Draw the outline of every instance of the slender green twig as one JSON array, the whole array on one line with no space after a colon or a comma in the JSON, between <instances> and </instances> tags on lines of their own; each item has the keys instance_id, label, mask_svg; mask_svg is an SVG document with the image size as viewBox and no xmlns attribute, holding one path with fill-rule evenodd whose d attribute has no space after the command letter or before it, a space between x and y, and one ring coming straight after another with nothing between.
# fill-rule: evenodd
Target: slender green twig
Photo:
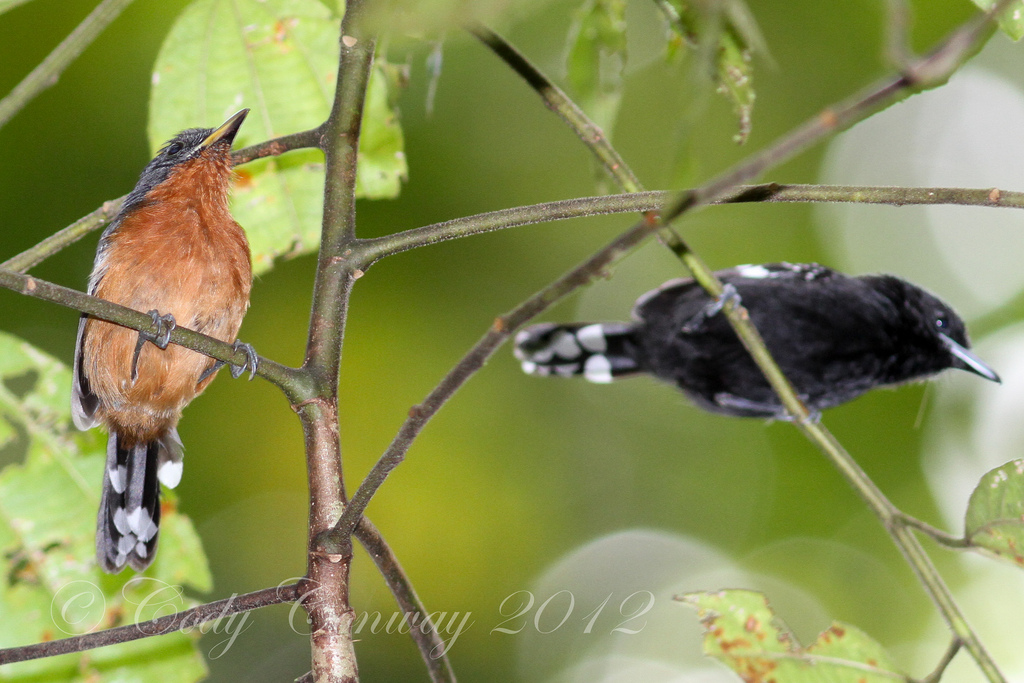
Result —
<instances>
[{"instance_id":1,"label":"slender green twig","mask_svg":"<svg viewBox=\"0 0 1024 683\"><path fill-rule=\"evenodd\" d=\"M384 257L426 245L492 231L551 221L599 215L655 211L676 193L665 191L649 191L571 199L519 207L466 217L364 240L358 268L365 271L374 262ZM843 202L897 206L922 205L949 205L1024 208L1024 192L1005 191L992 188L907 188L884 186L842 186L770 183L742 186L714 204L759 202L768 203ZM16 272L25 272L91 232L107 225L117 213L123 201L122 197L104 203L101 207L21 253L0 264L0 268ZM310 146L318 131L314 129L292 136L285 136L235 152L236 163L241 164L257 158Z\"/></svg>"},{"instance_id":2,"label":"slender green twig","mask_svg":"<svg viewBox=\"0 0 1024 683\"><path fill-rule=\"evenodd\" d=\"M517 73L540 95L547 106L566 122L569 126L586 145L605 169L620 185L626 192L638 192L643 190L639 180L617 152L608 142L604 131L598 126L559 88L507 41L488 28L478 24L468 26L468 30L496 54Z\"/></svg>"},{"instance_id":3,"label":"slender green twig","mask_svg":"<svg viewBox=\"0 0 1024 683\"><path fill-rule=\"evenodd\" d=\"M518 207L454 219L361 241L360 268L364 270L381 258L431 244L488 232L544 222L600 215L655 211L678 193L666 191L650 191L570 199ZM710 204L745 203L838 203L879 204L897 207L915 205L947 205L1024 208L1024 192L1001 191L993 188L909 188L885 186L843 186L769 183L760 185L742 185Z\"/></svg>"},{"instance_id":4,"label":"slender green twig","mask_svg":"<svg viewBox=\"0 0 1024 683\"><path fill-rule=\"evenodd\" d=\"M32 247L0 264L0 268L15 272L23 273L65 248L76 242L91 232L107 225L115 217L123 202L124 197L105 202L102 206L63 229L46 238Z\"/></svg>"},{"instance_id":5,"label":"slender green twig","mask_svg":"<svg viewBox=\"0 0 1024 683\"><path fill-rule=\"evenodd\" d=\"M279 156L287 152L299 149L319 149L323 126L278 137L237 150L232 153L232 164L238 166L254 160L271 156Z\"/></svg>"},{"instance_id":6,"label":"slender green twig","mask_svg":"<svg viewBox=\"0 0 1024 683\"><path fill-rule=\"evenodd\" d=\"M905 526L913 528L933 539L937 543L951 549L961 550L966 549L971 549L972 545L969 540L963 537L957 537L943 530L937 528L921 520L906 514L898 510L895 521Z\"/></svg>"},{"instance_id":7,"label":"slender green twig","mask_svg":"<svg viewBox=\"0 0 1024 683\"><path fill-rule=\"evenodd\" d=\"M962 643L954 637L939 663L932 672L921 680L920 683L938 683L948 667L962 647Z\"/></svg>"},{"instance_id":8,"label":"slender green twig","mask_svg":"<svg viewBox=\"0 0 1024 683\"><path fill-rule=\"evenodd\" d=\"M10 119L38 94L56 83L60 75L82 52L133 0L103 0L60 44L7 95L0 102L0 129L4 126Z\"/></svg>"}]
</instances>

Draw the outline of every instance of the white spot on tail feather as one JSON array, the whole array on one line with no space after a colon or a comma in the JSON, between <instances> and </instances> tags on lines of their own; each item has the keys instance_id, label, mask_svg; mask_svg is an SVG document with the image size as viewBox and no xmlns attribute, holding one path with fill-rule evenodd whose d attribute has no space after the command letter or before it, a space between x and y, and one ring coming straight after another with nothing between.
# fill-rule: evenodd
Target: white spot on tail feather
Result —
<instances>
[{"instance_id":1,"label":"white spot on tail feather","mask_svg":"<svg viewBox=\"0 0 1024 683\"><path fill-rule=\"evenodd\" d=\"M593 324L580 328L576 333L577 339L582 347L588 351L594 353L604 353L607 349L607 340L602 324Z\"/></svg>"},{"instance_id":2,"label":"white spot on tail feather","mask_svg":"<svg viewBox=\"0 0 1024 683\"><path fill-rule=\"evenodd\" d=\"M550 347L559 358L570 360L577 358L582 352L580 347L576 340L576 337L571 333L567 331L561 331L554 340Z\"/></svg>"},{"instance_id":3,"label":"white spot on tail feather","mask_svg":"<svg viewBox=\"0 0 1024 683\"><path fill-rule=\"evenodd\" d=\"M181 481L183 470L183 461L166 461L160 465L157 473L158 479L161 483L169 488L175 488Z\"/></svg>"},{"instance_id":4,"label":"white spot on tail feather","mask_svg":"<svg viewBox=\"0 0 1024 683\"><path fill-rule=\"evenodd\" d=\"M115 492L120 494L124 493L126 486L126 467L122 465L108 470L107 472L110 483Z\"/></svg>"},{"instance_id":5,"label":"white spot on tail feather","mask_svg":"<svg viewBox=\"0 0 1024 683\"><path fill-rule=\"evenodd\" d=\"M140 507L128 514L128 523L130 528L137 536L139 540L144 542L150 540L156 535L158 528L153 522L148 512Z\"/></svg>"},{"instance_id":6,"label":"white spot on tail feather","mask_svg":"<svg viewBox=\"0 0 1024 683\"><path fill-rule=\"evenodd\" d=\"M129 534L130 530L127 519L126 513L124 507L120 507L115 510L113 517L113 523L116 530L123 535Z\"/></svg>"},{"instance_id":7,"label":"white spot on tail feather","mask_svg":"<svg viewBox=\"0 0 1024 683\"><path fill-rule=\"evenodd\" d=\"M596 383L609 383L613 381L612 371L612 365L606 356L598 354L588 358L584 365L584 377L589 381Z\"/></svg>"},{"instance_id":8,"label":"white spot on tail feather","mask_svg":"<svg viewBox=\"0 0 1024 683\"><path fill-rule=\"evenodd\" d=\"M129 552L131 552L137 541L133 534L127 534L119 539L117 544L118 560L118 565L124 564L124 559Z\"/></svg>"}]
</instances>

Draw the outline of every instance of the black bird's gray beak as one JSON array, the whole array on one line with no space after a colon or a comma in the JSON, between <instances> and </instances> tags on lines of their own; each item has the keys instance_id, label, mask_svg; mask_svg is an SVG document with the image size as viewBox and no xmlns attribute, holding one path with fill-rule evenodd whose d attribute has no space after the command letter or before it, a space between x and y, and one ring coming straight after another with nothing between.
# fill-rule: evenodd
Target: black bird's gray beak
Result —
<instances>
[{"instance_id":1,"label":"black bird's gray beak","mask_svg":"<svg viewBox=\"0 0 1024 683\"><path fill-rule=\"evenodd\" d=\"M199 145L198 149L202 150L218 142L225 141L230 146L235 136L250 110L251 109L245 108L234 114L221 125L210 133Z\"/></svg>"},{"instance_id":2,"label":"black bird's gray beak","mask_svg":"<svg viewBox=\"0 0 1024 683\"><path fill-rule=\"evenodd\" d=\"M1001 384L1001 380L996 372L989 366L975 355L969 350L944 334L939 333L940 337L954 358L960 361L960 368L974 373L984 378Z\"/></svg>"}]
</instances>

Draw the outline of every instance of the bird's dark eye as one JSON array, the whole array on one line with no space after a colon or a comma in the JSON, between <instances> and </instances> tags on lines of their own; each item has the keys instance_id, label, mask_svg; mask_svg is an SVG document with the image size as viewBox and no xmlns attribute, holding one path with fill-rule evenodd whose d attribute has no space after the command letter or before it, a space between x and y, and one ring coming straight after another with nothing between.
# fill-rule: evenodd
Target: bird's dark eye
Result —
<instances>
[{"instance_id":1,"label":"bird's dark eye","mask_svg":"<svg viewBox=\"0 0 1024 683\"><path fill-rule=\"evenodd\" d=\"M172 156L176 155L181 152L184 146L181 142L172 142L167 148L166 152L168 156Z\"/></svg>"},{"instance_id":2,"label":"bird's dark eye","mask_svg":"<svg viewBox=\"0 0 1024 683\"><path fill-rule=\"evenodd\" d=\"M944 329L948 328L948 321L945 317L939 316L935 322L936 326L940 329Z\"/></svg>"}]
</instances>

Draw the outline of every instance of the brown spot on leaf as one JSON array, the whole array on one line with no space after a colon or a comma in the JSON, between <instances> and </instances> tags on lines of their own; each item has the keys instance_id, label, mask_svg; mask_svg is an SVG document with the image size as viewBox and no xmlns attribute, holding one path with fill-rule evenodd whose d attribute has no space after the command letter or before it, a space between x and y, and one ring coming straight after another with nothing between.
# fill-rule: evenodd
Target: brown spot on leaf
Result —
<instances>
[{"instance_id":1,"label":"brown spot on leaf","mask_svg":"<svg viewBox=\"0 0 1024 683\"><path fill-rule=\"evenodd\" d=\"M253 177L252 173L245 170L236 170L234 174L234 185L236 189L247 190L253 185Z\"/></svg>"}]
</instances>

